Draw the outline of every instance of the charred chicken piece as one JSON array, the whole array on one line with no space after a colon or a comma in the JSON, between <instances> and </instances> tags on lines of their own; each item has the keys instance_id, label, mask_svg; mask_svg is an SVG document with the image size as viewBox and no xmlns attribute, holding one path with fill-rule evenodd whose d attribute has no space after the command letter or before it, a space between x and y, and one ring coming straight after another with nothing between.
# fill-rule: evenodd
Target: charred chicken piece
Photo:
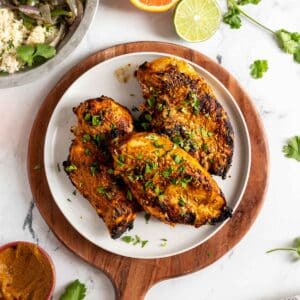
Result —
<instances>
[{"instance_id":1,"label":"charred chicken piece","mask_svg":"<svg viewBox=\"0 0 300 300\"><path fill-rule=\"evenodd\" d=\"M227 206L224 196L217 184L211 176L199 163L196 159L172 142L165 136L152 133L147 133L143 132L130 134L112 144L111 149L114 161L115 172L120 175L131 190L132 193L144 210L167 224L174 225L178 223L183 224L188 224L198 227L204 224L213 224L222 221L231 216L231 210Z\"/></svg>"},{"instance_id":2,"label":"charred chicken piece","mask_svg":"<svg viewBox=\"0 0 300 300\"><path fill-rule=\"evenodd\" d=\"M88 100L80 104L74 111L78 119L78 125L72 128L75 137L70 148L68 160L64 162L64 167L72 183L83 196L88 200L107 226L112 238L117 238L128 229L132 228L136 213L139 208L130 191L125 185L120 177L114 176L113 163L112 158L107 147L110 143L112 137L116 137L132 131L133 126L131 116L128 110L114 102L111 98L103 97L96 99Z\"/></svg>"},{"instance_id":3,"label":"charred chicken piece","mask_svg":"<svg viewBox=\"0 0 300 300\"><path fill-rule=\"evenodd\" d=\"M141 131L153 131L159 133L168 135L170 139L198 160L202 166L212 174L218 175L225 178L232 161L233 149L233 130L227 114L217 100L211 88L205 80L186 62L175 58L167 57L163 57L150 62L146 62L140 66L136 73L139 82L146 102L141 107L142 113L138 123Z\"/></svg>"}]
</instances>

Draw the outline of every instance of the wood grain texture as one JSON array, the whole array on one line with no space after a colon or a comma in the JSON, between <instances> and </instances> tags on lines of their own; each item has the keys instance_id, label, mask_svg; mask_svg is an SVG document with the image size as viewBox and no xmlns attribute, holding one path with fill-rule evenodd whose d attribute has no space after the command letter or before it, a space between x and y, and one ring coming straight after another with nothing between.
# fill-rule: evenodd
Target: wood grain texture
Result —
<instances>
[{"instance_id":1,"label":"wood grain texture","mask_svg":"<svg viewBox=\"0 0 300 300\"><path fill-rule=\"evenodd\" d=\"M60 80L45 99L36 117L30 136L28 152L28 175L33 195L37 206L48 225L60 241L68 248L83 259L105 273L110 278L114 285L117 299L130 300L141 300L149 288L154 284L162 280L197 271L216 261L237 244L248 231L255 220L262 206L268 182L269 170L269 161L267 141L259 115L249 97L240 86L234 77L218 64L200 53L185 47L173 44L158 42L135 42L115 46L101 51L90 56L74 67ZM246 120L250 136L252 149L252 158L250 176L244 196L232 218L221 230L206 242L189 251L172 257L157 259L136 259L124 257L110 253L94 245L81 236L67 221L55 203L49 189L43 165L43 153L45 136L49 120L56 105L66 90L76 79L93 66L107 59L120 55L140 51L153 51L173 54L187 59L203 67L219 79L231 93L237 102ZM35 170L35 165L40 165L41 169Z\"/></svg>"}]
</instances>

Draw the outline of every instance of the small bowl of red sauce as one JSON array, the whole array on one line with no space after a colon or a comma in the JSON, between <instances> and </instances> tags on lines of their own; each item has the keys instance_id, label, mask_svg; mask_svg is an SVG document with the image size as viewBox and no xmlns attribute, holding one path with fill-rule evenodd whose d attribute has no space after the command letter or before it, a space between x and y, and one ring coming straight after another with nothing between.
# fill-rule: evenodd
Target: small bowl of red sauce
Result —
<instances>
[{"instance_id":1,"label":"small bowl of red sauce","mask_svg":"<svg viewBox=\"0 0 300 300\"><path fill-rule=\"evenodd\" d=\"M55 270L54 265L49 255L41 248L35 244L21 241L16 241L0 246L0 299L11 299L50 300L54 291L55 283Z\"/></svg>"}]
</instances>

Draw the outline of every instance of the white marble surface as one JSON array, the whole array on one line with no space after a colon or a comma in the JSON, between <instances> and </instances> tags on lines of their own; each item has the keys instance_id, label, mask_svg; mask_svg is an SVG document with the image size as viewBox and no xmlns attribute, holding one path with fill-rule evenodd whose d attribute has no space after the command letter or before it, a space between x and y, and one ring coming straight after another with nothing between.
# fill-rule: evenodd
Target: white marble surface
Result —
<instances>
[{"instance_id":1,"label":"white marble surface","mask_svg":"<svg viewBox=\"0 0 300 300\"><path fill-rule=\"evenodd\" d=\"M74 53L53 71L37 82L19 88L0 90L0 200L0 244L15 240L37 241L47 250L54 260L57 272L57 285L54 299L57 299L62 290L67 283L77 278L86 283L88 288L88 299L102 299L109 300L114 298L113 287L107 278L99 271L88 265L61 245L49 230L33 203L26 172L26 160L28 136L36 113L45 96L63 73L86 56L100 49L122 42L142 40L157 40L180 43L198 50L214 59L221 54L223 66L235 75L251 96L262 116L269 140L271 157L271 169L270 184L264 207L252 229L236 247L213 265L199 272L179 278L162 282L151 289L146 296L146 300L161 299L251 300L255 299L276 300L286 295L300 294L300 263L287 253L264 254L267 249L277 246L287 246L295 237L300 236L300 184L300 164L293 160L286 159L281 152L282 146L288 137L300 133L300 98L299 94L300 80L300 67L292 61L290 56L282 53L268 34L257 29L246 21L241 29L234 31L223 25L213 38L203 43L193 44L186 44L176 37L171 20L171 13L157 14L150 14L137 11L125 0L102 0L95 20L89 33ZM263 0L259 7L249 7L249 11L274 29L283 27L295 31L300 29L300 7L299 0ZM268 59L270 68L265 77L259 81L250 78L248 66L257 58ZM219 0L223 6L225 0Z\"/></svg>"}]
</instances>

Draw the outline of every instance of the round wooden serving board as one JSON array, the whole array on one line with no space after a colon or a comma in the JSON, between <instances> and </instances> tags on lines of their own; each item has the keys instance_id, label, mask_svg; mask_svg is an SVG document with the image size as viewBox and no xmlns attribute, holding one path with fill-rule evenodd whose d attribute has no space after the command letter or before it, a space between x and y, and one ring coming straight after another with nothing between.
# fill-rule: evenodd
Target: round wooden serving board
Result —
<instances>
[{"instance_id":1,"label":"round wooden serving board","mask_svg":"<svg viewBox=\"0 0 300 300\"><path fill-rule=\"evenodd\" d=\"M28 174L33 195L40 212L51 229L62 243L72 251L86 261L104 272L112 281L114 285L117 299L132 300L138 300L143 298L149 288L154 284L162 280L197 271L209 265L214 262L226 253L240 241L254 222L262 206L267 187L269 172L269 161L267 140L264 131L263 126L257 111L250 99L234 77L218 64L209 58L195 51L185 47L173 44L157 42L136 42L114 46L96 53L90 56L74 67L59 81L46 98L37 115L30 136L28 154ZM140 51L149 52L161 52L176 55L187 59L203 67L220 80L233 96L241 109L247 124L251 141L251 151L252 157L250 175L246 190L242 200L230 221L210 239L192 250L175 256L158 259L137 259L119 256L106 251L96 246L81 236L67 221L57 206L50 192L43 166L44 159L43 155L46 130L53 111L65 91L75 80L92 67L101 62L116 56ZM35 167L40 164L40 168Z\"/></svg>"}]
</instances>

